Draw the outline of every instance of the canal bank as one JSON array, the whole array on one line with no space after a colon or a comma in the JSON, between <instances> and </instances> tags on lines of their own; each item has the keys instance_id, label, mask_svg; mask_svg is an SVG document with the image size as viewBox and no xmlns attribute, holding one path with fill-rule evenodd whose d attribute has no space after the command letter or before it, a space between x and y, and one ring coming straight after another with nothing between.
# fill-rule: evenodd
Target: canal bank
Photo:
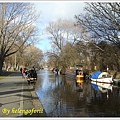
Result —
<instances>
[{"instance_id":1,"label":"canal bank","mask_svg":"<svg viewBox=\"0 0 120 120\"><path fill-rule=\"evenodd\" d=\"M34 105L35 110L41 110L37 112L39 113L34 113L32 116L28 114L27 116L25 114L24 117L48 117L47 116L45 110L41 102L40 102L38 97L35 91L35 86L33 85L28 85L28 87L30 91L32 99L33 107ZM33 89L33 91L30 90Z\"/></svg>"},{"instance_id":2,"label":"canal bank","mask_svg":"<svg viewBox=\"0 0 120 120\"><path fill-rule=\"evenodd\" d=\"M0 80L0 117L33 117L46 117L46 114L44 109L41 103L38 98L37 94L36 93L33 85L28 85L27 81L24 79L22 77L20 73L21 72L16 72L12 74L3 79Z\"/></svg>"}]
</instances>

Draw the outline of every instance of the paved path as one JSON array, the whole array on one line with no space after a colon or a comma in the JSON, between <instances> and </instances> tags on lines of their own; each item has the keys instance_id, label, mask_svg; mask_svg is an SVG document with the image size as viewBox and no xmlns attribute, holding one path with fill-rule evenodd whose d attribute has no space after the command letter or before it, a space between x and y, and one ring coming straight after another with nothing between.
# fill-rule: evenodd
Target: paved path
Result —
<instances>
[{"instance_id":1,"label":"paved path","mask_svg":"<svg viewBox=\"0 0 120 120\"><path fill-rule=\"evenodd\" d=\"M34 89L34 85L28 85L27 81L24 79L22 77L20 73L21 72L16 72L1 80L0 81L0 117L45 117L46 115L43 107L38 98Z\"/></svg>"}]
</instances>

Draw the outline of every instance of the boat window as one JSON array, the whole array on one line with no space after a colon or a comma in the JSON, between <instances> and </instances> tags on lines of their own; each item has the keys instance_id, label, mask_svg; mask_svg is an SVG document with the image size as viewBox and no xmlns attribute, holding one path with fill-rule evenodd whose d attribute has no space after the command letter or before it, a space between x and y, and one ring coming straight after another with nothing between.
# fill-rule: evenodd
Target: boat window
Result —
<instances>
[{"instance_id":1,"label":"boat window","mask_svg":"<svg viewBox=\"0 0 120 120\"><path fill-rule=\"evenodd\" d=\"M79 73L80 71L81 75L83 73L82 70L76 70L76 75L80 74Z\"/></svg>"},{"instance_id":2,"label":"boat window","mask_svg":"<svg viewBox=\"0 0 120 120\"><path fill-rule=\"evenodd\" d=\"M101 88L104 90L106 90L106 88Z\"/></svg>"},{"instance_id":3,"label":"boat window","mask_svg":"<svg viewBox=\"0 0 120 120\"><path fill-rule=\"evenodd\" d=\"M106 75L102 75L103 79L104 78L108 77Z\"/></svg>"}]
</instances>

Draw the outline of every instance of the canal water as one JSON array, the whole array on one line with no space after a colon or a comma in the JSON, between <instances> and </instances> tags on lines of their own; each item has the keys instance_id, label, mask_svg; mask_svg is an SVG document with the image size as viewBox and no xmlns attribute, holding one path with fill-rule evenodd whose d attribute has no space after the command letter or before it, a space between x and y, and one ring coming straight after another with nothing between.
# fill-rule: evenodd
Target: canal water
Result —
<instances>
[{"instance_id":1,"label":"canal water","mask_svg":"<svg viewBox=\"0 0 120 120\"><path fill-rule=\"evenodd\" d=\"M117 117L115 118L120 117L120 87L118 86L107 84L103 84L93 83L90 81L86 81L81 84L81 86L76 86L75 80L69 78L64 75L60 75L56 76L55 74L50 71L46 70L48 69L43 69L38 72L38 79L36 84L35 87L36 92L45 110L48 117Z\"/></svg>"}]
</instances>

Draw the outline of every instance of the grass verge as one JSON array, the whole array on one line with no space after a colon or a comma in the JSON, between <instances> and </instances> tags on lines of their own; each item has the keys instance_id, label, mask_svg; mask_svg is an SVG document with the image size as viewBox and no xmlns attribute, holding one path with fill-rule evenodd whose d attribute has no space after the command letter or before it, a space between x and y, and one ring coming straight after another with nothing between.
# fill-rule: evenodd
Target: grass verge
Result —
<instances>
[{"instance_id":1,"label":"grass verge","mask_svg":"<svg viewBox=\"0 0 120 120\"><path fill-rule=\"evenodd\" d=\"M0 80L8 76L13 73L15 72L12 71L6 71L0 74Z\"/></svg>"}]
</instances>

